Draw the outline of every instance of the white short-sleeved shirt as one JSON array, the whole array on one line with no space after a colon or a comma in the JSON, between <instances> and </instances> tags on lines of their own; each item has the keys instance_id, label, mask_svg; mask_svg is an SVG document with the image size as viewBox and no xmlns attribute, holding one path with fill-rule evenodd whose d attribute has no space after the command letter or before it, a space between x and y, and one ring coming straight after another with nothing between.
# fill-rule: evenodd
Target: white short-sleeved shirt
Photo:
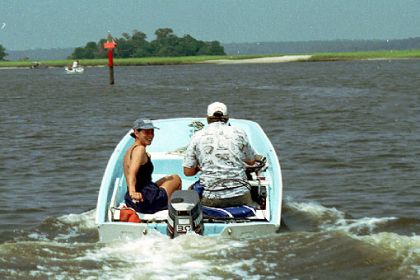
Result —
<instances>
[{"instance_id":1,"label":"white short-sleeved shirt","mask_svg":"<svg viewBox=\"0 0 420 280\"><path fill-rule=\"evenodd\" d=\"M255 152L249 143L246 133L241 128L234 127L222 122L209 123L207 127L199 131L194 134L188 147L184 159L184 166L190 168L199 166L201 171L200 182L204 187L203 197L210 198L229 198L238 196L245 193L250 189L239 180L246 180L245 167L245 161L251 161L255 159ZM216 183L222 180L224 185Z\"/></svg>"}]
</instances>

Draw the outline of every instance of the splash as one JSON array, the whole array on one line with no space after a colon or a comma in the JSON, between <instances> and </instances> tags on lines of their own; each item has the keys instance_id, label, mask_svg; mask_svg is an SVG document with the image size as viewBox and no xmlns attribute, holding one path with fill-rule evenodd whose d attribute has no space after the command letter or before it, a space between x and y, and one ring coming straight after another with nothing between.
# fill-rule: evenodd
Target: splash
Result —
<instances>
[{"instance_id":1,"label":"splash","mask_svg":"<svg viewBox=\"0 0 420 280\"><path fill-rule=\"evenodd\" d=\"M201 279L214 276L215 262L222 258L228 251L247 246L245 242L230 240L221 240L217 238L206 237L193 234L184 235L175 239L171 239L156 232L152 232L138 240L132 240L124 242L115 242L104 245L104 247L87 252L85 256L79 259L81 261L96 261L102 264L101 270L107 272L107 279L112 279L117 278L123 275L129 279L197 279Z\"/></svg>"},{"instance_id":2,"label":"splash","mask_svg":"<svg viewBox=\"0 0 420 280\"><path fill-rule=\"evenodd\" d=\"M415 235L411 236L403 236L393 233L385 233L385 232L367 236L359 237L358 238L368 243L379 247L389 251L395 255L398 258L402 259L402 268L407 267L415 271L416 271L417 275L420 275L420 236Z\"/></svg>"},{"instance_id":3,"label":"splash","mask_svg":"<svg viewBox=\"0 0 420 280\"><path fill-rule=\"evenodd\" d=\"M96 209L92 209L92 210L79 214L72 214L64 215L58 218L58 220L66 224L73 225L77 225L79 228L84 229L91 229L96 228L95 221Z\"/></svg>"},{"instance_id":4,"label":"splash","mask_svg":"<svg viewBox=\"0 0 420 280\"><path fill-rule=\"evenodd\" d=\"M34 241L45 242L49 241L65 243L82 242L97 242L98 238L97 228L95 224L95 209L79 214L69 214L58 217L48 217L39 225L29 231L24 231L19 235L15 235L13 238L14 241Z\"/></svg>"},{"instance_id":5,"label":"splash","mask_svg":"<svg viewBox=\"0 0 420 280\"><path fill-rule=\"evenodd\" d=\"M400 235L396 233L384 232L376 232L378 227L399 219L395 217L366 217L355 219L343 212L334 208L328 208L316 202L297 202L287 197L286 203L288 207L295 211L301 212L315 220L318 225L318 229L322 232L329 232L338 231L343 232L350 237L370 244L381 250L389 251L389 254L401 260L401 264L400 269L414 271L420 276L420 245L420 237L414 233L410 236Z\"/></svg>"},{"instance_id":6,"label":"splash","mask_svg":"<svg viewBox=\"0 0 420 280\"><path fill-rule=\"evenodd\" d=\"M288 207L289 207L295 211L303 212L307 216L311 217L318 225L318 229L325 231L341 231L358 234L371 234L378 226L397 219L396 217L383 217L379 218L371 217L366 217L358 219L353 218L347 214L335 208L328 208L316 202L300 202L292 201L289 197L286 201Z\"/></svg>"}]
</instances>

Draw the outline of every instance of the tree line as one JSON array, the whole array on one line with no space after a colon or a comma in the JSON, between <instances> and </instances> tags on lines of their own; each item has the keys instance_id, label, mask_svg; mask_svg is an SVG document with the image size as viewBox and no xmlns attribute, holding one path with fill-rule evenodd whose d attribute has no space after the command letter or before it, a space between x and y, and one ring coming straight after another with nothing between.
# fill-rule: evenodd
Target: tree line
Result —
<instances>
[{"instance_id":1,"label":"tree line","mask_svg":"<svg viewBox=\"0 0 420 280\"><path fill-rule=\"evenodd\" d=\"M145 57L162 57L185 56L208 55L225 55L224 49L218 41L207 42L196 39L189 35L185 35L181 37L176 36L171 28L160 28L155 31L156 39L149 42L145 33L134 29L131 35L127 33L123 33L121 38L113 38L117 46L114 52L114 58L120 58ZM84 59L107 58L107 51L103 46L107 39L100 39L98 43L92 41L87 43L84 47L75 48L74 51L69 58L74 59Z\"/></svg>"},{"instance_id":2,"label":"tree line","mask_svg":"<svg viewBox=\"0 0 420 280\"><path fill-rule=\"evenodd\" d=\"M8 56L7 55L6 51L5 53L5 49L0 43L0 61L4 60L4 57Z\"/></svg>"}]
</instances>

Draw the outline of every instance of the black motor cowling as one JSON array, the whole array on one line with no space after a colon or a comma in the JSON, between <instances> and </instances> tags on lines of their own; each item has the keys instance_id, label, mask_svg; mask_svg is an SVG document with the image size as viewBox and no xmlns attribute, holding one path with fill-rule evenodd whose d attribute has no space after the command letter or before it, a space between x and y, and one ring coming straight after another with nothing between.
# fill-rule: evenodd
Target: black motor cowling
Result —
<instances>
[{"instance_id":1,"label":"black motor cowling","mask_svg":"<svg viewBox=\"0 0 420 280\"><path fill-rule=\"evenodd\" d=\"M198 234L202 234L204 228L202 211L199 197L196 191L190 190L181 190L173 193L171 200L168 207L168 211L169 213L167 231L168 235L172 238L176 237L179 235L185 234L192 231Z\"/></svg>"}]
</instances>

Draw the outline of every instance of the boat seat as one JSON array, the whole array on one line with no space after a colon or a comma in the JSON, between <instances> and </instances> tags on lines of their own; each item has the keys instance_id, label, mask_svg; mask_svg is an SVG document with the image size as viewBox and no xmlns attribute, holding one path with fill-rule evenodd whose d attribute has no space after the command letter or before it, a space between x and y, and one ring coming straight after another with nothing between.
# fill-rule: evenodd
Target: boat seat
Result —
<instances>
[{"instance_id":1,"label":"boat seat","mask_svg":"<svg viewBox=\"0 0 420 280\"><path fill-rule=\"evenodd\" d=\"M255 209L252 207L245 205L240 206L223 208L207 207L209 206L202 206L204 218L213 219L239 219L260 220L267 220L267 217L265 215L266 210Z\"/></svg>"},{"instance_id":2,"label":"boat seat","mask_svg":"<svg viewBox=\"0 0 420 280\"><path fill-rule=\"evenodd\" d=\"M219 208L214 207L210 207L202 205L202 208L204 217L213 218L245 218L249 217L256 216L256 210L252 207L245 205L233 207Z\"/></svg>"},{"instance_id":3,"label":"boat seat","mask_svg":"<svg viewBox=\"0 0 420 280\"><path fill-rule=\"evenodd\" d=\"M263 210L257 210L249 206L243 205L243 206L220 208L202 206L204 218L227 219L237 219L262 220L266 220ZM166 222L168 217L168 210L162 210L155 213L151 214L136 212L141 221L148 222ZM117 209L125 208L126 207L125 203L120 203Z\"/></svg>"},{"instance_id":4,"label":"boat seat","mask_svg":"<svg viewBox=\"0 0 420 280\"><path fill-rule=\"evenodd\" d=\"M165 223L167 219L169 214L168 215L168 210L162 210L152 214L149 214L137 212L137 214L142 221L165 221Z\"/></svg>"}]
</instances>

